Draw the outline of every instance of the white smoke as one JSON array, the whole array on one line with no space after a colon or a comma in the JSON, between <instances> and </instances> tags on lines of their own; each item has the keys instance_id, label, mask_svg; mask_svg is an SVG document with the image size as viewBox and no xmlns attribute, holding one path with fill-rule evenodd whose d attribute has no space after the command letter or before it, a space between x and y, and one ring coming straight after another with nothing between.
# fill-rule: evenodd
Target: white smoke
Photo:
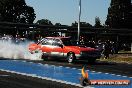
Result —
<instances>
[{"instance_id":1,"label":"white smoke","mask_svg":"<svg viewBox=\"0 0 132 88\"><path fill-rule=\"evenodd\" d=\"M28 45L33 42L25 42L18 44L13 43L10 41L6 41L0 40L0 58L16 59L22 59L37 60L42 60L39 58L42 53L31 54L28 49Z\"/></svg>"}]
</instances>

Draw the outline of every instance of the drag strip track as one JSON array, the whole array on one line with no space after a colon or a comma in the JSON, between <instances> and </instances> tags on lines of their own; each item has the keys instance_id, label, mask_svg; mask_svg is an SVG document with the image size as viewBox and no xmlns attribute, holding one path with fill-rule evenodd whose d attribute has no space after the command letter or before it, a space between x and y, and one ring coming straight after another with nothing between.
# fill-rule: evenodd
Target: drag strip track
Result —
<instances>
[{"instance_id":1,"label":"drag strip track","mask_svg":"<svg viewBox=\"0 0 132 88\"><path fill-rule=\"evenodd\" d=\"M93 64L89 64L86 62L75 62L74 64L70 64L64 61L33 61L37 63L47 64L59 66L69 67L73 67L76 68L81 69L83 65L86 65L88 70L90 70L98 72L111 73L112 74L121 75L125 76L132 77L132 64L118 63L113 63L103 62L97 61L97 62Z\"/></svg>"},{"instance_id":2,"label":"drag strip track","mask_svg":"<svg viewBox=\"0 0 132 88\"><path fill-rule=\"evenodd\" d=\"M53 88L53 87L54 86L54 88L60 88L58 87L62 88L64 88L60 86L62 85L63 86L66 88L74 87L72 88L77 87L75 88L81 87L80 84L72 83L73 82L68 82L64 80L60 80L66 78L69 80L69 78L73 81L78 80L76 81L80 80L75 78L70 77L68 78L69 77L62 77L66 74L64 72L63 74L61 70L62 68L63 67L50 66L52 65L44 64L44 65L39 63L25 62L27 61L19 60L1 60L0 63L0 70L5 72L22 75L27 77L31 79L31 82L29 81L26 82L26 84L22 82L25 82L20 78L16 76L14 79L17 78L17 80L15 80L11 81L10 78L11 79L10 76L8 76L6 77L10 79L6 79L7 81L7 83L1 80L0 83L1 81L4 85L6 83L8 86L8 82L11 84L15 83L16 85L20 84L22 84L18 86L25 85L25 87L27 83L29 84L27 85L34 86L30 83L32 83L32 79L30 78L38 78L43 80L47 80L43 85L46 83L47 86L43 88ZM51 83L55 84L51 86L50 83ZM14 86L13 84L12 87L9 88L14 88ZM50 81L48 85L47 82L47 81ZM62 84L58 86L58 82L59 84L61 83ZM72 73L68 74L66 75L71 75ZM33 87L36 88L41 88L39 87ZM68 86L69 84L69 87L66 87L67 85ZM56 83L57 81L57 86L55 83ZM21 83L21 81L18 80L22 80L22 81ZM36 83L37 85L37 82ZM9 85L10 86L12 85Z\"/></svg>"},{"instance_id":3,"label":"drag strip track","mask_svg":"<svg viewBox=\"0 0 132 88\"><path fill-rule=\"evenodd\" d=\"M47 80L36 78L28 76L29 77L25 76L16 74L9 73L4 71L0 71L0 88L79 88L79 87L66 84L57 82L55 82Z\"/></svg>"},{"instance_id":4,"label":"drag strip track","mask_svg":"<svg viewBox=\"0 0 132 88\"><path fill-rule=\"evenodd\" d=\"M3 72L4 71L20 74L25 75L26 72L27 76L32 76L33 74L36 75L32 77L36 77L40 78L44 79L42 78L46 79L43 77L50 77L48 78L58 79L55 81L58 82L57 80L61 80L66 81L68 82L62 82L63 83L72 82L69 84L74 83L72 84L76 83L78 83L74 85L77 85L79 83L78 79L81 75L79 69L74 68L73 69L74 65L74 64L60 63L59 61L57 64L58 66L46 64L43 64L47 62L37 61L35 61L35 63L28 61L30 62L25 61L15 60L16 61L10 60L1 60L0 64L0 68ZM130 77L118 75L119 76L108 74L110 73L105 74L100 72L89 71L89 75L91 78L92 79L128 79L132 80L132 78ZM50 64L54 62L48 61ZM76 64L78 65L75 65L79 67L80 64ZM60 66L60 64L62 64L65 66ZM68 68L72 66L73 66L72 68ZM132 86L127 87L129 88ZM105 87L108 88L108 87L109 86ZM68 66L65 65L70 65ZM32 74L30 75L27 74ZM60 82L62 81L58 81ZM40 63L41 62L43 63Z\"/></svg>"}]
</instances>

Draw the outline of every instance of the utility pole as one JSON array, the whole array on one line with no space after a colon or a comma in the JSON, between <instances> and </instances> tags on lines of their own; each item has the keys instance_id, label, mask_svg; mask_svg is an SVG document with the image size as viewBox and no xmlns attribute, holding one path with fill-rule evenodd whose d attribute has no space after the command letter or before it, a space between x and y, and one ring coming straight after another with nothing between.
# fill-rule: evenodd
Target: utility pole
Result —
<instances>
[{"instance_id":1,"label":"utility pole","mask_svg":"<svg viewBox=\"0 0 132 88\"><path fill-rule=\"evenodd\" d=\"M81 0L79 0L79 10L78 23L78 32L77 41L79 44L80 38L80 23L81 11Z\"/></svg>"}]
</instances>

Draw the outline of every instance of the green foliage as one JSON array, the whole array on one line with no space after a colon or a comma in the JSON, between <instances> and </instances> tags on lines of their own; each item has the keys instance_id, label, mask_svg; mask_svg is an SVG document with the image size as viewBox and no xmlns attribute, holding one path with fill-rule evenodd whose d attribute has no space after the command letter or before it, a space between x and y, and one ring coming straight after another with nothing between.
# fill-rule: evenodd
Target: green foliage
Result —
<instances>
[{"instance_id":1,"label":"green foliage","mask_svg":"<svg viewBox=\"0 0 132 88\"><path fill-rule=\"evenodd\" d=\"M61 26L61 23L56 23L55 26Z\"/></svg>"},{"instance_id":2,"label":"green foliage","mask_svg":"<svg viewBox=\"0 0 132 88\"><path fill-rule=\"evenodd\" d=\"M102 27L100 20L100 18L98 17L95 18L95 23L94 27L98 28Z\"/></svg>"},{"instance_id":3,"label":"green foliage","mask_svg":"<svg viewBox=\"0 0 132 88\"><path fill-rule=\"evenodd\" d=\"M17 23L15 22L22 23L33 23L33 21L34 21L36 17L34 11L35 10L31 7L26 5L25 0L0 0L0 21L10 22L14 22Z\"/></svg>"},{"instance_id":4,"label":"green foliage","mask_svg":"<svg viewBox=\"0 0 132 88\"><path fill-rule=\"evenodd\" d=\"M111 0L111 3L109 8L108 9L108 13L106 23L106 25L112 28L132 28L132 24L131 26L132 22L132 7L131 0Z\"/></svg>"},{"instance_id":5,"label":"green foliage","mask_svg":"<svg viewBox=\"0 0 132 88\"><path fill-rule=\"evenodd\" d=\"M49 25L53 25L51 21L47 19L43 19L39 20L35 23L38 24Z\"/></svg>"},{"instance_id":6,"label":"green foliage","mask_svg":"<svg viewBox=\"0 0 132 88\"><path fill-rule=\"evenodd\" d=\"M80 26L83 27L92 27L92 25L88 23L84 22L80 22ZM74 24L73 22L71 26L76 27L78 26L78 22L77 24L76 20Z\"/></svg>"},{"instance_id":7,"label":"green foliage","mask_svg":"<svg viewBox=\"0 0 132 88\"><path fill-rule=\"evenodd\" d=\"M52 22L50 20L46 19L40 19L42 20L39 20L34 24L45 25L53 26ZM40 35L45 36L51 36L49 37L54 36L56 36L60 35L56 32L48 31L43 31L45 32L41 31L43 32L39 33ZM55 28L49 28L51 27L47 28L49 27L45 28L47 30L51 30Z\"/></svg>"}]
</instances>

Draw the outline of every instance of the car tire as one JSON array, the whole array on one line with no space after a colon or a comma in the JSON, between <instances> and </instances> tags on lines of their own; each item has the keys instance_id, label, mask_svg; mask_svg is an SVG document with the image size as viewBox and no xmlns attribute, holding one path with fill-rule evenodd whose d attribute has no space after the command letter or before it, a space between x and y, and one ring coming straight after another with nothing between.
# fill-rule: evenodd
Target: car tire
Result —
<instances>
[{"instance_id":1,"label":"car tire","mask_svg":"<svg viewBox=\"0 0 132 88\"><path fill-rule=\"evenodd\" d=\"M74 53L70 53L67 55L67 59L69 63L73 63L75 59L75 57Z\"/></svg>"}]
</instances>

